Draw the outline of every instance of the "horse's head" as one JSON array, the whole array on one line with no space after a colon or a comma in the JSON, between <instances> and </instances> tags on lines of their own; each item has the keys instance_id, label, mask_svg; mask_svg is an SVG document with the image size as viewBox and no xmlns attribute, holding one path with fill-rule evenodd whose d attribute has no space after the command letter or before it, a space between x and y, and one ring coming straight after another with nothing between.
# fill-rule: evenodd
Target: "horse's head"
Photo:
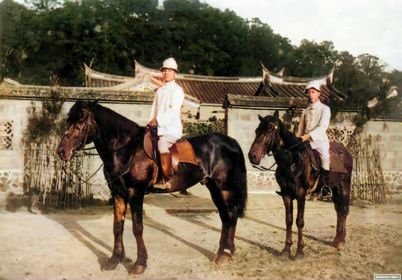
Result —
<instances>
[{"instance_id":1,"label":"horse's head","mask_svg":"<svg viewBox=\"0 0 402 280\"><path fill-rule=\"evenodd\" d=\"M248 155L250 162L257 165L260 164L261 160L265 154L267 154L276 149L280 144L280 139L278 130L279 128L280 122L278 117L279 115L278 111L276 111L273 116L269 116L263 117L259 116L260 123L256 130L255 129L256 136L250 148Z\"/></svg>"},{"instance_id":2,"label":"horse's head","mask_svg":"<svg viewBox=\"0 0 402 280\"><path fill-rule=\"evenodd\" d=\"M77 101L72 107L69 112L67 120L68 128L61 139L57 149L57 153L62 160L68 161L74 156L75 152L81 149L88 143L92 142L96 134L97 128L96 122L94 117L93 108L96 102Z\"/></svg>"}]
</instances>

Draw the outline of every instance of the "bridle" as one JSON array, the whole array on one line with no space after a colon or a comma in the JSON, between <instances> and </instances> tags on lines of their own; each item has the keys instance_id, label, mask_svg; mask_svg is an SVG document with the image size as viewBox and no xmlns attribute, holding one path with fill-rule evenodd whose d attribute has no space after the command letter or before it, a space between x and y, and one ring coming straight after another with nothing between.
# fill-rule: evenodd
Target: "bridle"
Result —
<instances>
[{"instance_id":1,"label":"bridle","mask_svg":"<svg viewBox=\"0 0 402 280\"><path fill-rule=\"evenodd\" d=\"M91 129L94 128L95 132L98 136L99 139L102 139L99 136L99 130L96 122L92 112L83 108L82 111L86 112L88 115L81 130L85 132L80 134L84 136L79 138L77 142L80 145L73 145L76 151L83 150L85 155L104 155L111 154L120 150L124 149L131 142L129 141L124 145L116 149L111 150L101 154L97 153L88 153L84 151L95 149L95 147L83 148L85 146L89 136ZM108 181L109 184L119 179L130 171L131 166L134 161L134 155L132 155L127 166L123 172L114 178ZM84 180L81 180L85 183L88 183L91 178L95 176L95 174L104 166L103 162L93 173ZM72 173L78 177L80 176L78 174ZM64 170L66 173L68 171Z\"/></svg>"},{"instance_id":2,"label":"bridle","mask_svg":"<svg viewBox=\"0 0 402 280\"><path fill-rule=\"evenodd\" d=\"M78 151L83 149L87 142L89 134L92 128L94 128L97 134L98 130L96 122L93 116L93 113L87 110L83 109L82 111L87 112L87 117L81 129L80 127L80 136L76 142L73 147L74 150Z\"/></svg>"},{"instance_id":3,"label":"bridle","mask_svg":"<svg viewBox=\"0 0 402 280\"><path fill-rule=\"evenodd\" d=\"M273 148L275 144L275 140L279 139L279 133L277 129L277 125L274 125L272 129L274 131L272 132L263 132L264 134L262 141L263 145L264 143L263 153L261 157L262 159L265 155L270 156L276 155L273 149ZM261 171L275 171L275 170L271 168L273 167L277 164L276 161L268 168L264 166L252 164L253 167ZM268 153L267 154L268 147L270 152ZM273 134L274 132L274 136L270 136Z\"/></svg>"},{"instance_id":4,"label":"bridle","mask_svg":"<svg viewBox=\"0 0 402 280\"><path fill-rule=\"evenodd\" d=\"M271 126L273 131L272 131L268 133L263 133L265 134L263 138L263 143L266 143L264 148L264 152L262 156L263 158L264 156L265 155L270 156L274 156L280 152L283 151L290 151L296 147L303 144L303 142L300 142L293 145L288 148L284 148L284 147L280 145L281 140L278 129L278 125L276 124L272 126ZM252 165L253 167L262 171L275 171L277 170L271 168L277 165L276 160L269 168L259 165ZM270 152L267 153L268 147ZM271 136L270 139L266 139L270 136ZM277 144L275 148L274 149L275 144ZM278 148L278 146L280 147L282 148Z\"/></svg>"}]
</instances>

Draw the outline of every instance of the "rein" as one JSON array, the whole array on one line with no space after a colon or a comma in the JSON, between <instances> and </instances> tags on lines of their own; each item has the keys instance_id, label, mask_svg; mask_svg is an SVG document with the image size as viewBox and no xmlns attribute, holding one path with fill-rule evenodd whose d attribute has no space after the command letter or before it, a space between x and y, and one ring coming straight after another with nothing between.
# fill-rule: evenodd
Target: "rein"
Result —
<instances>
[{"instance_id":1,"label":"rein","mask_svg":"<svg viewBox=\"0 0 402 280\"><path fill-rule=\"evenodd\" d=\"M102 163L96 170L96 171L85 179L86 180L81 179L81 176L79 174L72 170L69 171L78 178L85 184L89 183L90 179L92 179L95 175L102 167L104 164ZM62 166L62 170L67 174L69 175L69 173L67 169L66 170L65 166Z\"/></svg>"},{"instance_id":2,"label":"rein","mask_svg":"<svg viewBox=\"0 0 402 280\"><path fill-rule=\"evenodd\" d=\"M280 137L276 126L275 128L275 137L272 137L270 143L270 148L271 152L269 153L264 153L268 156L275 156L275 154L280 153L278 152L283 150L287 151L291 151L294 148L305 143L301 142L300 142L293 145L286 149L282 148L283 149L277 149L273 150L272 147L273 149L275 139ZM261 171L268 171L275 172L276 170L277 169L272 169L276 164L277 166L276 160L271 166L267 168L267 167L259 165L251 165L255 168Z\"/></svg>"},{"instance_id":3,"label":"rein","mask_svg":"<svg viewBox=\"0 0 402 280\"><path fill-rule=\"evenodd\" d=\"M116 149L113 149L104 153L89 153L84 151L86 151L93 150L97 148L95 146L87 148L79 149L84 152L83 153L83 154L88 156L101 155L106 155L114 153L123 149L128 146L131 141L128 141L126 144ZM88 117L83 129L84 131L85 129L85 136L81 139L83 139L82 143L84 143L84 147L88 137L89 131L92 124L94 125L97 132L99 134L99 131L97 126L96 121L95 121L89 117ZM109 181L107 181L107 183L111 183L120 178L129 172L130 169L134 160L134 156L131 156L131 157L126 169L116 177ZM101 163L99 167L98 167L94 173L89 176L84 180L82 180L80 175L75 172L71 170L71 173L79 178L84 183L88 183L90 179L92 179L95 175L104 165L104 163ZM67 174L69 173L68 172L63 165L63 171ZM87 113L92 115L93 113L85 110ZM97 136L100 138L99 135Z\"/></svg>"}]
</instances>

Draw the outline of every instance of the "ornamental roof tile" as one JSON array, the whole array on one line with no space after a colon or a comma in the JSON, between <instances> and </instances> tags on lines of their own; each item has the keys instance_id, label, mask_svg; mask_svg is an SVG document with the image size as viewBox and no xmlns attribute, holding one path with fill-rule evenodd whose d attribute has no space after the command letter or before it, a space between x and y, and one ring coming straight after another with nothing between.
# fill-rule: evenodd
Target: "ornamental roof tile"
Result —
<instances>
[{"instance_id":1,"label":"ornamental roof tile","mask_svg":"<svg viewBox=\"0 0 402 280\"><path fill-rule=\"evenodd\" d=\"M304 91L306 84L312 80L318 80L322 82L322 93L321 98L323 102L327 103L332 100L344 100L345 96L337 90L333 85L333 70L327 75L318 77L306 78L283 76L283 69L276 74L272 73L262 64L263 77L222 77L184 74L179 73L176 77L176 81L183 89L186 95L191 96L196 99L201 103L208 104L223 104L228 94L248 96L284 97L289 98L306 98ZM115 89L128 90L133 89L138 90L145 89L152 92L162 85L160 70L148 68L135 61L135 77L112 75L95 71L85 65L85 76L86 86L93 87L111 87Z\"/></svg>"}]
</instances>

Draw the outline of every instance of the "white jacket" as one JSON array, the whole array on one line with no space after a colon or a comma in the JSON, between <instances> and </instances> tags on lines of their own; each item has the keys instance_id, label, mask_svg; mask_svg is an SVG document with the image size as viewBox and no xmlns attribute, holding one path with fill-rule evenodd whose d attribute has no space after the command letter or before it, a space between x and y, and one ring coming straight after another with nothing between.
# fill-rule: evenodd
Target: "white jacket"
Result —
<instances>
[{"instance_id":1,"label":"white jacket","mask_svg":"<svg viewBox=\"0 0 402 280\"><path fill-rule=\"evenodd\" d=\"M182 88L173 80L173 81L168 82L162 87L157 90L153 103L151 113L150 120L156 118L158 125L158 136L167 135L173 136L177 138L181 138L183 134L183 128L181 120L181 110L184 100L184 93Z\"/></svg>"},{"instance_id":2,"label":"white jacket","mask_svg":"<svg viewBox=\"0 0 402 280\"><path fill-rule=\"evenodd\" d=\"M309 105L303 112L299 123L297 135L300 137L304 134L309 134L312 140L310 144L313 149L324 150L329 150L329 140L326 132L329 126L331 116L331 112L329 107L319 101Z\"/></svg>"}]
</instances>

